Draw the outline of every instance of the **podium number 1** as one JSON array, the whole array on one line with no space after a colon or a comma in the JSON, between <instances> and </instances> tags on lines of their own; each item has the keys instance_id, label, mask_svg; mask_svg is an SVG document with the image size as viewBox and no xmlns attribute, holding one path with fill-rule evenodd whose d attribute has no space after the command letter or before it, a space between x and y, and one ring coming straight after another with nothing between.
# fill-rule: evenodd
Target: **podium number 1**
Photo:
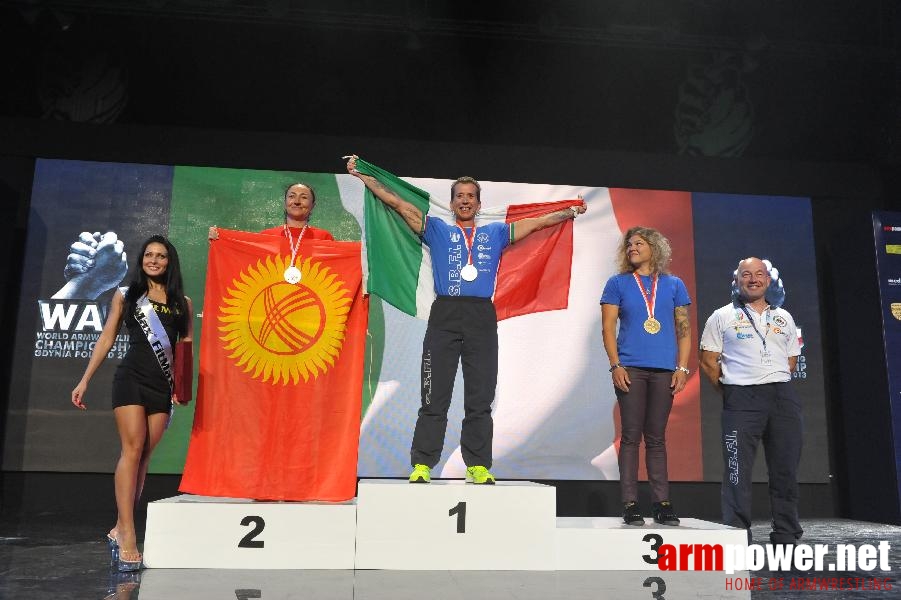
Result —
<instances>
[{"instance_id":1,"label":"podium number 1","mask_svg":"<svg viewBox=\"0 0 901 600\"><path fill-rule=\"evenodd\" d=\"M264 541L253 539L262 532L266 524L261 516L245 516L240 523L243 526L254 525L253 529L239 541L238 546L240 548L264 548Z\"/></svg>"},{"instance_id":2,"label":"podium number 1","mask_svg":"<svg viewBox=\"0 0 901 600\"><path fill-rule=\"evenodd\" d=\"M466 509L466 503L462 501L448 511L448 515L450 516L457 515L457 520L456 527L457 533L465 533Z\"/></svg>"}]
</instances>

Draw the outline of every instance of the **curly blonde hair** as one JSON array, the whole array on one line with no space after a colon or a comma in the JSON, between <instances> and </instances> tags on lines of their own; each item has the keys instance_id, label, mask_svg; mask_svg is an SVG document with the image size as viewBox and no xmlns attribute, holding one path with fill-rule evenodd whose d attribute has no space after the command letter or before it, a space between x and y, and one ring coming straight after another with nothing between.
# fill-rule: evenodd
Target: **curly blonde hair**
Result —
<instances>
[{"instance_id":1,"label":"curly blonde hair","mask_svg":"<svg viewBox=\"0 0 901 600\"><path fill-rule=\"evenodd\" d=\"M671 258L672 250L668 239L655 229L636 225L625 232L617 250L616 261L620 273L632 273L634 269L626 254L628 242L633 236L637 235L647 242L651 249L652 253L650 269L654 273L663 274L669 272L668 268Z\"/></svg>"}]
</instances>

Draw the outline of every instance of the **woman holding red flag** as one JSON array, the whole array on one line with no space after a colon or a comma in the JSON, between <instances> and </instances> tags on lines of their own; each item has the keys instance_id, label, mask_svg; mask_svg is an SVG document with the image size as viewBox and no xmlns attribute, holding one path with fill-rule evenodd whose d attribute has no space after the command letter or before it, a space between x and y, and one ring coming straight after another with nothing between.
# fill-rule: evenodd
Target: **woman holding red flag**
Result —
<instances>
[{"instance_id":1,"label":"woman holding red flag","mask_svg":"<svg viewBox=\"0 0 901 600\"><path fill-rule=\"evenodd\" d=\"M667 272L672 252L668 240L655 229L638 226L630 228L624 235L617 251L619 273L607 281L600 301L602 308L602 337L621 414L621 439L618 457L624 523L631 525L645 524L638 506L637 478L638 474L639 442L644 438L647 470L652 496L654 522L676 526L680 522L669 499L665 431L674 396L684 388L689 371L687 366L691 345L691 334L688 311L691 301L684 283L677 277Z\"/></svg>"}]
</instances>

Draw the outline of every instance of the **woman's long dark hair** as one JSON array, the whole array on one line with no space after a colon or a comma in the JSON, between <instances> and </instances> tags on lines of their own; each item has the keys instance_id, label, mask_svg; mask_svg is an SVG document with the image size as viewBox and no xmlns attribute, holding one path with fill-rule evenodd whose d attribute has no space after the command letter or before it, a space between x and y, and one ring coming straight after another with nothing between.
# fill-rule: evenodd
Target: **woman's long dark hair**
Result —
<instances>
[{"instance_id":1,"label":"woman's long dark hair","mask_svg":"<svg viewBox=\"0 0 901 600\"><path fill-rule=\"evenodd\" d=\"M149 288L147 275L142 271L143 256L148 246L153 243L158 243L165 246L168 257L168 264L164 274L167 303L174 317L179 338L186 336L188 329L188 320L191 316L188 311L187 302L185 298L178 254L175 248L167 238L161 235L153 235L145 241L142 245L132 270L127 291L125 295L125 308L126 314L133 314L136 302L147 293Z\"/></svg>"}]
</instances>

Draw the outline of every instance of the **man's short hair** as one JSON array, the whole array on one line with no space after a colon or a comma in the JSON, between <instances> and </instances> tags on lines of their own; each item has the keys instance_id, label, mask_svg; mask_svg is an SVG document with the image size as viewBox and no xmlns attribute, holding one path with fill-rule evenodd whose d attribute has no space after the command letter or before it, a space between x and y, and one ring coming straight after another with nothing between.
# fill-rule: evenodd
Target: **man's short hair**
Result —
<instances>
[{"instance_id":1,"label":"man's short hair","mask_svg":"<svg viewBox=\"0 0 901 600\"><path fill-rule=\"evenodd\" d=\"M471 184L475 185L477 191L476 194L477 199L480 203L480 196L481 188L479 182L473 178L468 176L463 176L456 179L451 188L451 199L453 200L455 193L455 187L459 184Z\"/></svg>"}]
</instances>

